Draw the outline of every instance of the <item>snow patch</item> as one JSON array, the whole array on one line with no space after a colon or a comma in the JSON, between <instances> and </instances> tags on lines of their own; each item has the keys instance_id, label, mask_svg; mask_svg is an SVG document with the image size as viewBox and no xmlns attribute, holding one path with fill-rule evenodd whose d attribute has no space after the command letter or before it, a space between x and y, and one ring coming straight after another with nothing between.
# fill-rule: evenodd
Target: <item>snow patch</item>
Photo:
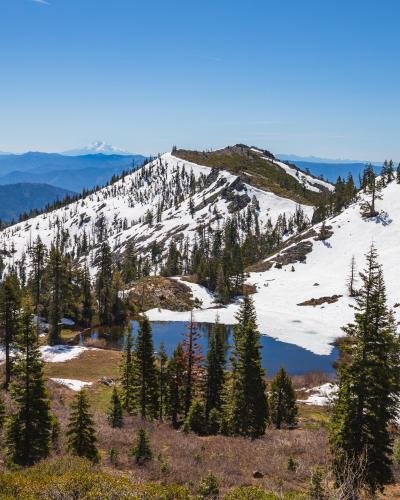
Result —
<instances>
[{"instance_id":1,"label":"snow patch","mask_svg":"<svg viewBox=\"0 0 400 500\"><path fill-rule=\"evenodd\" d=\"M303 400L298 400L298 402L307 404L311 405L322 406L326 406L331 404L338 390L338 385L330 383L326 383L324 384L307 390L306 392L310 394L307 399Z\"/></svg>"},{"instance_id":2,"label":"snow patch","mask_svg":"<svg viewBox=\"0 0 400 500\"><path fill-rule=\"evenodd\" d=\"M74 391L79 391L83 388L87 386L91 386L93 382L86 382L79 380L73 379L55 378L51 378L49 379L56 383L64 386Z\"/></svg>"},{"instance_id":3,"label":"snow patch","mask_svg":"<svg viewBox=\"0 0 400 500\"><path fill-rule=\"evenodd\" d=\"M83 352L89 350L89 348L82 346L56 345L54 346L44 346L40 347L40 352L41 350L43 360L46 362L55 362L53 363L61 362L65 362L80 356Z\"/></svg>"}]
</instances>

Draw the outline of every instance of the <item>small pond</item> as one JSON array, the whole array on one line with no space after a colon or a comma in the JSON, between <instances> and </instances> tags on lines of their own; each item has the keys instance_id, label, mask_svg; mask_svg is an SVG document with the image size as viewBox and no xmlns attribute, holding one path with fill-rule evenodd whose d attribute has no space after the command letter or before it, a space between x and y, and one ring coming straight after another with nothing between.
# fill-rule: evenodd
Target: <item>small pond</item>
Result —
<instances>
[{"instance_id":1,"label":"small pond","mask_svg":"<svg viewBox=\"0 0 400 500\"><path fill-rule=\"evenodd\" d=\"M335 371L332 364L338 357L338 351L335 347L330 355L318 355L296 345L279 341L267 336L262 335L261 339L263 367L267 370L268 375L273 375L282 365L292 375L299 375L311 371L318 371L331 373ZM131 321L127 326L95 329L81 337L81 344L101 342L102 347L123 350L129 329L136 335L138 328L138 321ZM167 354L171 355L177 344L183 340L183 334L187 329L187 322L152 322L153 341L155 350L159 349L160 343L164 342ZM205 323L196 323L197 328L201 335L200 341L204 355L207 351L208 336L213 324ZM226 325L225 334L227 348L228 352L233 330L232 326Z\"/></svg>"}]
</instances>

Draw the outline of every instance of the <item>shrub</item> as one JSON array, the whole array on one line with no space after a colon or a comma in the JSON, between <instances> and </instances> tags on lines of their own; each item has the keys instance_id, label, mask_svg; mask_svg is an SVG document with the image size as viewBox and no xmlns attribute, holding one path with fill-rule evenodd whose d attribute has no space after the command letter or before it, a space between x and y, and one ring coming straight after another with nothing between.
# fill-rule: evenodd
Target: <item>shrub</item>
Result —
<instances>
[{"instance_id":1,"label":"shrub","mask_svg":"<svg viewBox=\"0 0 400 500\"><path fill-rule=\"evenodd\" d=\"M185 433L191 431L199 435L206 434L206 426L204 405L201 401L195 400L192 404L190 408L182 429Z\"/></svg>"},{"instance_id":2,"label":"shrub","mask_svg":"<svg viewBox=\"0 0 400 500\"><path fill-rule=\"evenodd\" d=\"M219 489L217 480L214 474L210 473L206 477L202 479L199 486L198 491L200 498L206 498L215 499L219 497Z\"/></svg>"},{"instance_id":3,"label":"shrub","mask_svg":"<svg viewBox=\"0 0 400 500\"><path fill-rule=\"evenodd\" d=\"M137 435L136 441L132 450L132 454L137 464L142 465L153 458L153 454L152 452L150 442L146 430L140 429Z\"/></svg>"}]
</instances>

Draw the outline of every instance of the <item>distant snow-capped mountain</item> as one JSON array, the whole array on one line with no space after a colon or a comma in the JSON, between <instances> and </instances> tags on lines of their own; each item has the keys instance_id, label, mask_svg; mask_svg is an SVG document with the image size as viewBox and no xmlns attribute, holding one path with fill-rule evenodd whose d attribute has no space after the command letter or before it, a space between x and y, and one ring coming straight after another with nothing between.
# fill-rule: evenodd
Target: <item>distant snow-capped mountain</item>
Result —
<instances>
[{"instance_id":1,"label":"distant snow-capped mountain","mask_svg":"<svg viewBox=\"0 0 400 500\"><path fill-rule=\"evenodd\" d=\"M79 156L93 154L116 155L130 155L131 153L120 149L103 141L97 141L87 145L80 149L75 149L66 151L61 154L71 156Z\"/></svg>"}]
</instances>

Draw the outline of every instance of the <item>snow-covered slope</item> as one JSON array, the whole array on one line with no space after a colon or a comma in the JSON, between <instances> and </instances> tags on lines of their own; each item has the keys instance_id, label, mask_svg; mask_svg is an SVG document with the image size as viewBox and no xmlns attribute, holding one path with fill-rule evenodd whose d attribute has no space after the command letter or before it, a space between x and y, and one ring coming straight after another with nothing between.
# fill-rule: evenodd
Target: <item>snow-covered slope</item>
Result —
<instances>
[{"instance_id":1,"label":"snow-covered slope","mask_svg":"<svg viewBox=\"0 0 400 500\"><path fill-rule=\"evenodd\" d=\"M155 241L165 250L171 238L194 240L198 227L211 223L215 228L234 211L244 211L255 197L259 205L259 220L262 227L270 219L273 224L280 214L292 215L296 210L296 203L288 198L282 198L272 193L263 191L244 183L236 176L222 170L215 170L179 159L167 153L147 165L105 188L78 201L46 214L41 215L0 231L0 252L7 264L17 263L38 236L48 247L59 232L65 242L65 251L76 254L84 236L90 249L87 261L92 265L99 244L107 238L113 251L121 252L128 240L134 240L137 251L146 252ZM313 207L302 205L304 212L311 218ZM193 190L194 181L198 186Z\"/></svg>"},{"instance_id":2,"label":"snow-covered slope","mask_svg":"<svg viewBox=\"0 0 400 500\"><path fill-rule=\"evenodd\" d=\"M107 143L103 141L97 141L87 145L80 149L76 149L63 152L62 154L68 156L77 156L93 154L116 155L130 155L131 153L120 149Z\"/></svg>"},{"instance_id":3,"label":"snow-covered slope","mask_svg":"<svg viewBox=\"0 0 400 500\"><path fill-rule=\"evenodd\" d=\"M275 264L268 271L251 273L247 281L258 287L254 297L261 332L283 341L299 345L312 351L317 354L329 354L333 347L332 342L343 334L341 327L354 319L354 300L348 296L346 284L353 254L359 271L363 269L365 264L365 254L373 242L377 248L384 273L387 289L388 303L394 310L397 318L400 322L400 306L395 307L400 301L400 185L393 182L382 190L382 200L377 200L377 210L381 213L377 217L366 219L361 216L360 211L361 200L348 208L341 214L328 220L326 224L332 227L333 235L324 241L317 240L315 234L319 232L321 224L315 226L315 232L305 239L312 248L311 252L307 254L305 263L298 262L280 267ZM221 322L234 323L239 304L232 304L227 307L219 309L207 308L196 313L196 320L201 321L213 321L218 312ZM165 320L174 319L188 320L186 313L169 313L152 310L150 314L151 319ZM313 298L331 297L335 295L343 295L335 302L316 305L297 305ZM265 263L276 261L276 256L271 256ZM298 244L293 242L292 248Z\"/></svg>"}]
</instances>

